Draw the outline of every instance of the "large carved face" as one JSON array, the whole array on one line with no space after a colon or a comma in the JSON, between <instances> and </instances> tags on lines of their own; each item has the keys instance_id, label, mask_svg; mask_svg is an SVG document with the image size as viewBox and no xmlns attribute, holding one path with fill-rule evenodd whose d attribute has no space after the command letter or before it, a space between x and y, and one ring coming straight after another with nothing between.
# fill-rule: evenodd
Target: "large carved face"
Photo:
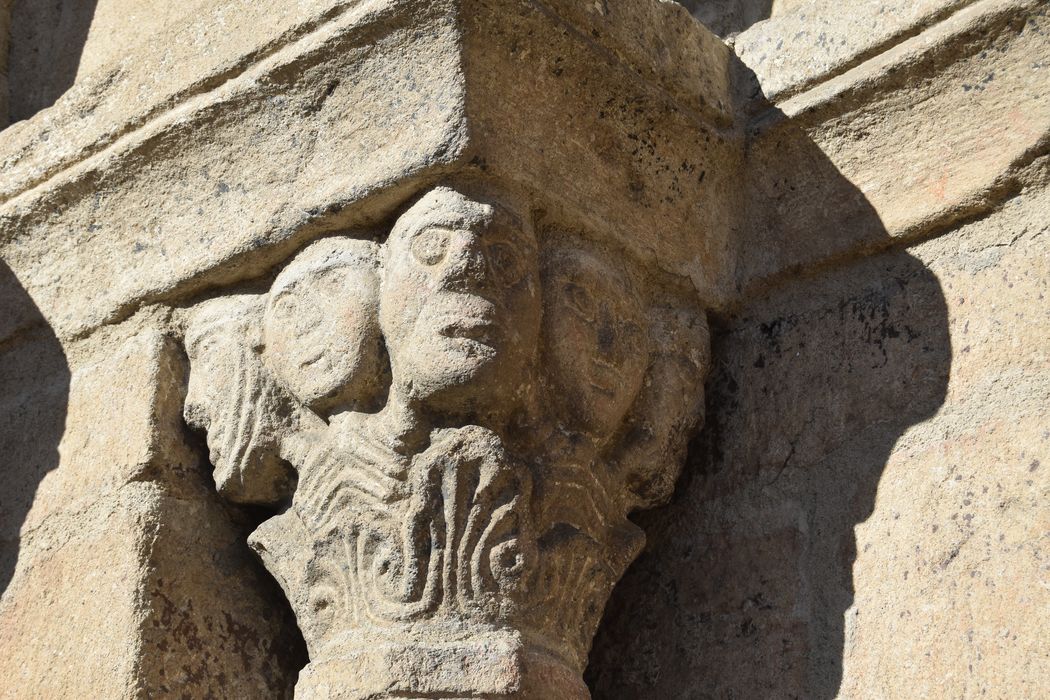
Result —
<instances>
[{"instance_id":1,"label":"large carved face","mask_svg":"<svg viewBox=\"0 0 1050 700\"><path fill-rule=\"evenodd\" d=\"M378 322L379 248L371 242L344 238L327 238L319 241L306 248L278 275L269 296L265 314L264 335L266 362L282 385L312 409L322 409L345 403L366 403L378 392L382 370L382 348Z\"/></svg>"},{"instance_id":2,"label":"large carved face","mask_svg":"<svg viewBox=\"0 0 1050 700\"><path fill-rule=\"evenodd\" d=\"M544 263L544 326L546 367L556 388L558 400L568 404L578 428L599 439L605 439L618 428L640 389L648 363L649 351L647 337L643 331L642 310L626 276L590 252L572 248L563 248L550 252Z\"/></svg>"},{"instance_id":3,"label":"large carved face","mask_svg":"<svg viewBox=\"0 0 1050 700\"><path fill-rule=\"evenodd\" d=\"M405 398L435 404L444 409L475 409L477 405L500 406L520 387L537 342L540 310L536 244L530 224L496 202L480 201L449 188L439 187L428 193L398 220L389 237L382 289L380 319L390 355L395 388L409 395Z\"/></svg>"}]
</instances>

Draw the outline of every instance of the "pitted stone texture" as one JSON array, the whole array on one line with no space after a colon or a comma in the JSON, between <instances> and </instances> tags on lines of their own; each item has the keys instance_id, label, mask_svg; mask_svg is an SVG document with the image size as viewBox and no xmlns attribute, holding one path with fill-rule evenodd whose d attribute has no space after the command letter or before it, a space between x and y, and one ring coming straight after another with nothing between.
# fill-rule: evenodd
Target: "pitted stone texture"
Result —
<instances>
[{"instance_id":1,"label":"pitted stone texture","mask_svg":"<svg viewBox=\"0 0 1050 700\"><path fill-rule=\"evenodd\" d=\"M694 447L688 485L669 508L642 517L652 543L610 603L610 616L592 655L591 678L596 697L680 695L699 687L712 697L897 697L902 687L919 697L1039 696L1050 684L1046 660L1047 591L1036 583L1045 577L1045 534L1047 524L1050 393L1046 372L1049 317L1046 310L1050 196L1034 186L1004 204L999 212L905 251L890 252L785 286L775 296L755 302L716 339L707 436Z\"/></svg>"},{"instance_id":2,"label":"pitted stone texture","mask_svg":"<svg viewBox=\"0 0 1050 700\"><path fill-rule=\"evenodd\" d=\"M765 204L750 208L741 243L737 280L745 298L801 270L814 269L832 260L883 248L891 239L915 240L950 227L952 223L989 210L1022 185L1025 170L1045 151L1050 127L1050 88L1046 66L1050 58L1050 18L1041 4L1029 2L984 2L965 9L920 35L908 40L850 72L772 108L753 124L748 164L748 200Z\"/></svg>"},{"instance_id":3,"label":"pitted stone texture","mask_svg":"<svg viewBox=\"0 0 1050 700\"><path fill-rule=\"evenodd\" d=\"M311 657L295 692L303 698L367 698L405 695L587 698L580 674L606 598L645 538L625 516L668 497L689 435L699 419L708 354L707 321L691 299L660 288L659 274L563 230L536 231L537 203L494 182L467 177L420 192L395 221L381 245L338 235L311 245L287 264L264 294L218 296L185 311L185 341L191 366L186 421L205 432L221 494L265 494L272 479L260 465L284 457L299 473L290 507L254 531L249 542L282 586L302 629ZM310 372L310 381L365 405L382 389L379 411L325 409L302 392L279 391L270 371L283 372L285 383L314 358L313 329L303 333L308 353L282 341L289 320L272 311L289 292L289 279L310 285L318 332L339 342L319 344L325 362ZM369 251L366 274L323 284L331 265L345 266L348 250ZM375 325L386 349L363 363L358 328ZM378 372L374 362L388 359L390 372Z\"/></svg>"},{"instance_id":4,"label":"pitted stone texture","mask_svg":"<svg viewBox=\"0 0 1050 700\"><path fill-rule=\"evenodd\" d=\"M85 3L40 3L18 0L21 23L20 40L30 55L12 58L12 64L22 63L23 72L11 64L14 83L20 87L20 99L35 97L32 81L42 79L48 87L47 99L56 103L46 111L6 129L0 139L4 145L0 199L14 197L62 169L102 150L106 146L182 101L205 92L244 71L250 65L316 28L324 19L361 4L344 0L306 0L291 4L280 2L192 0L174 7L165 2L163 15L152 14L149 19L164 27L168 41L159 43L139 24L134 32L92 38L97 50L88 52L93 71L53 58L51 39L39 35L48 29L56 32L64 45L52 47L65 54L86 43L93 21ZM127 0L102 0L103 11L113 22L133 21L131 13L120 14L118 7ZM160 52L150 61L129 60L128 46L141 40L148 45L142 50ZM33 58L35 48L53 61L42 65ZM380 3L369 2L366 10Z\"/></svg>"},{"instance_id":5,"label":"pitted stone texture","mask_svg":"<svg viewBox=\"0 0 1050 700\"><path fill-rule=\"evenodd\" d=\"M756 23L766 19L773 15L784 11L784 6L792 4L793 0L676 0L685 7L705 26L717 35L731 39L735 35L747 29Z\"/></svg>"},{"instance_id":6,"label":"pitted stone texture","mask_svg":"<svg viewBox=\"0 0 1050 700\"><path fill-rule=\"evenodd\" d=\"M428 3L414 14L392 12L393 3L375 1L344 13L264 60L245 61L228 68L229 75L194 96L185 95L142 124L137 123L115 147L89 157L82 145L76 152L85 159L66 167L39 186L6 202L0 215L0 242L6 259L59 335L82 334L102 323L127 316L144 300L256 275L285 257L310 230L315 237L347 205L355 202L354 216L367 219L383 201L423 171L456 158L463 143L463 95L454 19L442 3ZM16 138L5 130L0 137L0 149ZM4 182L14 182L18 173L5 170ZM195 148L183 147L192 133ZM40 126L34 118L23 129ZM47 203L65 202L59 210Z\"/></svg>"},{"instance_id":7,"label":"pitted stone texture","mask_svg":"<svg viewBox=\"0 0 1050 700\"><path fill-rule=\"evenodd\" d=\"M0 134L5 201L0 207L0 242L6 259L61 337L83 336L101 325L128 317L144 303L182 299L210 288L256 278L311 238L390 217L411 191L453 169L469 168L547 194L551 213L616 240L632 254L686 279L714 303L728 294L732 265L727 233L734 211L728 199L742 145L727 123L729 51L682 11L632 1L604 17L567 8L559 15L531 2L493 3L476 0L370 0L300 17L281 36L259 35L261 4L239 3L227 18L237 41L212 51L193 48L220 23L210 12L171 32L179 38L159 57L165 70L117 65L88 75L52 108ZM666 38L614 29L621 22L652 15L669 31ZM683 75L669 59L694 57L703 68ZM139 107L137 95L164 91L165 99ZM173 91L155 88L161 78L181 87ZM179 65L196 77L186 83ZM583 31L600 33L600 44Z\"/></svg>"},{"instance_id":8,"label":"pitted stone texture","mask_svg":"<svg viewBox=\"0 0 1050 700\"><path fill-rule=\"evenodd\" d=\"M143 569L140 552L148 533L154 488L138 483L93 504L73 517L58 514L17 543L18 564L0 599L0 673L0 697L12 699L30 697L135 697L139 651L137 633L142 613L137 604Z\"/></svg>"},{"instance_id":9,"label":"pitted stone texture","mask_svg":"<svg viewBox=\"0 0 1050 700\"><path fill-rule=\"evenodd\" d=\"M841 73L868 58L919 32L975 0L851 0L847 9L824 0L765 0L773 19L755 24L734 38L734 47L743 62L757 75L763 93L770 101L778 101L815 83ZM761 7L740 13L745 17L761 19Z\"/></svg>"},{"instance_id":10,"label":"pitted stone texture","mask_svg":"<svg viewBox=\"0 0 1050 700\"><path fill-rule=\"evenodd\" d=\"M5 456L0 466L6 496L0 501L0 532L3 538L0 565L0 693L5 697L138 697L185 691L199 697L229 693L278 697L289 693L301 658L296 630L277 592L243 544L247 525L235 523L206 483L195 452L186 444L180 418L185 377L179 349L159 331L140 321L67 351L40 323L5 345L0 382L4 398L0 434Z\"/></svg>"},{"instance_id":11,"label":"pitted stone texture","mask_svg":"<svg viewBox=\"0 0 1050 700\"><path fill-rule=\"evenodd\" d=\"M163 30L207 8L212 0L193 0L175 5L158 0L95 0L87 3L71 2L42 3L22 0L5 0L4 4L11 5L11 35L8 71L10 89L10 122L22 120L49 106L80 78L88 75L105 65L118 62L144 42L154 41Z\"/></svg>"},{"instance_id":12,"label":"pitted stone texture","mask_svg":"<svg viewBox=\"0 0 1050 700\"><path fill-rule=\"evenodd\" d=\"M114 338L102 357L95 357L76 366L70 379L64 429L58 448L60 467L42 476L32 498L32 505L22 525L23 529L33 529L52 514L64 510L76 510L131 481L160 481L176 489L199 479L197 457L184 445L178 410L183 397L182 386L184 370L174 342L158 332L147 330L124 340Z\"/></svg>"}]
</instances>

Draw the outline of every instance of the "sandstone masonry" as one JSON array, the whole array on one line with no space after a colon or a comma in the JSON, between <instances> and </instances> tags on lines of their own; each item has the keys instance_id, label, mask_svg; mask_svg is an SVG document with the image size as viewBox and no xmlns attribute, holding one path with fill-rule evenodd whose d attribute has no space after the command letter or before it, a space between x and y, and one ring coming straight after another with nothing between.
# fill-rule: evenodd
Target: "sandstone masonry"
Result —
<instances>
[{"instance_id":1,"label":"sandstone masonry","mask_svg":"<svg viewBox=\"0 0 1050 700\"><path fill-rule=\"evenodd\" d=\"M599 698L1043 697L1050 689L1050 626L1046 563L1050 394L1047 230L1050 226L1050 16L1040 0L855 1L846 11L823 0L756 1L357 0L40 3L0 2L0 139L0 697Z\"/></svg>"}]
</instances>

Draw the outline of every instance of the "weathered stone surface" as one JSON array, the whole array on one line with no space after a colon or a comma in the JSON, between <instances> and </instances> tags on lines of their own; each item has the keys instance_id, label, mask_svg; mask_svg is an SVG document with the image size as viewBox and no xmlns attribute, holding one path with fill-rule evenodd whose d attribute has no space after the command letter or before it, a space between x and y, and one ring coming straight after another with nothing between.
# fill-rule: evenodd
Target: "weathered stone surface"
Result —
<instances>
[{"instance_id":1,"label":"weathered stone surface","mask_svg":"<svg viewBox=\"0 0 1050 700\"><path fill-rule=\"evenodd\" d=\"M150 546L136 608L140 618L138 631L140 650L135 671L139 697L212 697L291 698L297 674L307 660L301 637L279 590L245 546L245 539L253 524L236 514L232 517L214 495L203 489L176 497L166 496L158 500L156 514L157 530Z\"/></svg>"},{"instance_id":2,"label":"weathered stone surface","mask_svg":"<svg viewBox=\"0 0 1050 700\"><path fill-rule=\"evenodd\" d=\"M400 2L374 0L348 9L256 62L208 72L222 77L158 105L150 117L112 115L105 123L126 122L122 136L100 152L80 141L81 126L69 126L72 150L84 159L61 160L61 148L37 150L49 163L23 174L20 163L31 163L23 137L50 142L46 116L80 99L70 94L47 112L0 135L0 156L12 164L3 177L11 197L0 208L0 242L6 259L60 335L82 335L102 323L127 316L142 302L176 298L211 285L252 278L284 258L306 238L388 216L420 182L432 181L450 167L471 167L542 190L558 220L601 229L631 251L692 282L700 294L716 303L725 293L731 266L726 235L732 214L729 174L739 154L739 143L725 128L728 51L682 12L665 13L664 26L681 25L663 46L684 46L670 56L703 56L702 69L681 75L662 53L628 33L606 31L601 16L580 15L562 19L527 1L491 6L484 1ZM95 88L107 94L132 89L132 84L110 89L103 80ZM621 61L639 56L647 61L637 71ZM605 37L599 46L580 30L594 31ZM192 133L194 149L181 147Z\"/></svg>"},{"instance_id":3,"label":"weathered stone surface","mask_svg":"<svg viewBox=\"0 0 1050 700\"><path fill-rule=\"evenodd\" d=\"M19 1L19 40L26 42L28 51L15 51L9 66L22 101L34 99L35 81L47 87L47 101L56 104L30 121L20 122L5 130L4 178L0 182L3 200L17 195L62 170L93 155L190 98L207 93L245 71L253 63L307 35L327 18L362 4L340 0L287 3L263 3L246 0L218 3L195 0L166 8L163 16L148 12L155 31L164 26L169 41L158 44L139 19L134 36L100 33L94 41L96 51L87 51L94 70L80 69L75 56L64 62L51 51L51 31L58 33L56 51L73 51L86 40L87 22L95 23L85 4L44 4ZM129 43L156 56L150 61L128 60ZM133 21L126 11L109 12L114 22ZM128 5L122 0L103 0L102 6ZM382 6L382 2L366 2L365 10ZM40 54L51 62L40 65ZM68 92L55 91L64 84ZM70 73L79 74L73 84ZM191 9L184 18L177 16Z\"/></svg>"},{"instance_id":4,"label":"weathered stone surface","mask_svg":"<svg viewBox=\"0 0 1050 700\"><path fill-rule=\"evenodd\" d=\"M0 1L0 130L8 125L9 118L8 114L10 98L7 58L10 44L10 18L11 0Z\"/></svg>"},{"instance_id":5,"label":"weathered stone surface","mask_svg":"<svg viewBox=\"0 0 1050 700\"><path fill-rule=\"evenodd\" d=\"M1012 2L978 3L844 75L772 108L752 124L749 151L749 200L769 203L752 209L742 240L738 285L746 296L780 277L888 244L891 238L912 239L922 237L996 205L1007 194L1017 189L1024 170L1046 151L1050 124L1050 85L1046 67L1050 57L1050 21L1042 5Z\"/></svg>"},{"instance_id":6,"label":"weathered stone surface","mask_svg":"<svg viewBox=\"0 0 1050 700\"><path fill-rule=\"evenodd\" d=\"M178 692L197 697L235 692L255 697L288 694L301 661L297 632L276 591L245 548L246 524L236 524L206 486L196 452L186 444L180 418L185 371L174 343L149 327L130 333L123 327L68 352L77 363L69 370L66 351L39 323L6 345L0 380L4 401L0 437L5 448L2 469L4 489L0 519L3 546L0 573L0 692L6 697L137 697Z\"/></svg>"},{"instance_id":7,"label":"weathered stone surface","mask_svg":"<svg viewBox=\"0 0 1050 700\"><path fill-rule=\"evenodd\" d=\"M678 0L680 4L687 8L696 18L718 36L730 38L758 22L766 19L773 15L782 13L784 5L790 5L793 0Z\"/></svg>"},{"instance_id":8,"label":"weathered stone surface","mask_svg":"<svg viewBox=\"0 0 1050 700\"><path fill-rule=\"evenodd\" d=\"M1048 602L1042 549L1047 523L1047 478L1041 473L1050 454L1046 427L1050 404L1046 351L1050 200L1045 189L1033 188L1006 202L999 212L911 249L889 252L780 289L774 296L753 303L717 337L706 437L694 446L686 486L669 508L644 516L651 544L615 594L591 662L595 697L656 696L739 697L899 697L902 686L919 697L1038 696L1050 683L1045 657Z\"/></svg>"},{"instance_id":9,"label":"weathered stone surface","mask_svg":"<svg viewBox=\"0 0 1050 700\"><path fill-rule=\"evenodd\" d=\"M773 20L755 24L734 38L734 50L758 77L762 92L770 101L776 101L843 72L870 57L886 50L950 15L955 10L973 4L975 0L852 0L847 8L835 7L824 0L794 0L770 2L765 3L771 5ZM743 15L749 19L759 14L753 10Z\"/></svg>"},{"instance_id":10,"label":"weathered stone surface","mask_svg":"<svg viewBox=\"0 0 1050 700\"><path fill-rule=\"evenodd\" d=\"M75 355L62 440L48 475L22 469L27 491L11 521L18 532L16 579L4 601L16 607L45 557L28 536L96 507L141 508L139 539L114 535L134 572L123 572L140 627L120 633L137 641L130 674L137 692L281 694L303 662L291 651L283 604L267 617L268 594L234 544L238 531L202 488L197 456L181 428L182 359L168 339L168 312L143 303L176 302L190 366L184 420L205 433L216 487L230 501L291 508L261 527L252 542L285 589L312 652L299 694L365 697L379 692L586 697L581 670L606 597L642 540L626 513L667 497L699 406L707 355L707 325L695 294L720 295L729 271L730 172L740 154L730 112L728 49L672 4L623 2L592 6L450 1L341 3L312 23L288 20L277 39L256 28L219 48L194 51L216 25L248 27L259 10L246 3L172 22L163 32L177 39L155 54L147 40L137 46L142 63L107 62L99 44L73 91L44 112L0 136L7 160L0 246L11 272L2 282L32 302L5 320L3 342L18 343L37 326L58 331L45 339ZM377 586L348 589L350 608L330 596L343 569ZM110 410L99 420L88 411L102 403ZM360 605L380 608L363 619Z\"/></svg>"},{"instance_id":11,"label":"weathered stone surface","mask_svg":"<svg viewBox=\"0 0 1050 700\"><path fill-rule=\"evenodd\" d=\"M33 529L56 511L78 509L129 482L138 481L160 481L175 487L198 478L197 457L184 446L178 421L183 370L172 341L157 332L145 331L126 340L111 338L104 351L106 356L85 361L74 369L70 378L64 432L58 446L59 468L42 475L34 493L27 494L32 505L23 523L23 529Z\"/></svg>"},{"instance_id":12,"label":"weathered stone surface","mask_svg":"<svg viewBox=\"0 0 1050 700\"><path fill-rule=\"evenodd\" d=\"M136 665L140 649L136 633L140 618L137 602L144 571L140 550L148 542L154 487L137 483L89 506L74 517L55 516L22 539L17 553L18 565L0 600L0 678L0 696L7 698L85 696L123 698L135 697Z\"/></svg>"},{"instance_id":13,"label":"weathered stone surface","mask_svg":"<svg viewBox=\"0 0 1050 700\"><path fill-rule=\"evenodd\" d=\"M201 491L191 499L174 498L154 482L133 482L99 498L82 510L57 513L22 538L19 565L0 603L0 678L0 697L215 697L233 693L245 697L290 697L295 672L304 661L275 590L270 589L217 502Z\"/></svg>"},{"instance_id":14,"label":"weathered stone surface","mask_svg":"<svg viewBox=\"0 0 1050 700\"><path fill-rule=\"evenodd\" d=\"M57 339L46 329L39 326L2 347L0 367L0 435L3 439L4 451L3 459L4 497L0 506L0 532L5 545L17 545L18 533L29 509L33 506L40 481L59 464L59 445L65 432L70 386L70 371L66 355ZM63 494L60 498L70 498L71 494Z\"/></svg>"},{"instance_id":15,"label":"weathered stone surface","mask_svg":"<svg viewBox=\"0 0 1050 700\"><path fill-rule=\"evenodd\" d=\"M455 27L438 5L410 16L381 11L343 15L306 37L177 108L170 109L123 138L114 147L61 172L42 185L8 202L0 216L4 256L54 327L63 335L85 330L152 297L183 289L191 279L196 286L257 273L275 261L266 248L300 237L321 214L404 184L417 172L454 157L461 137L462 99L455 47ZM180 146L193 133L195 149ZM282 189L282 197L272 197L274 186Z\"/></svg>"},{"instance_id":16,"label":"weathered stone surface","mask_svg":"<svg viewBox=\"0 0 1050 700\"><path fill-rule=\"evenodd\" d=\"M831 4L824 0L665 2L654 0L363 0L98 2L14 3L13 115L27 118L0 133L0 692L10 697L288 697L458 697L587 698L581 670L610 590L641 547L643 525L654 542L613 599L586 673L594 697L1043 697L1049 690L1044 542L1047 525L1047 225L1048 43L1046 4L1037 0L964 0ZM701 418L708 340L705 306L716 308L709 428L692 442L685 478L667 511L633 515L671 495L693 425ZM690 18L682 4L729 37L738 55ZM10 20L0 0L0 57Z\"/></svg>"},{"instance_id":17,"label":"weathered stone surface","mask_svg":"<svg viewBox=\"0 0 1050 700\"><path fill-rule=\"evenodd\" d=\"M698 418L707 359L707 323L690 298L660 287L651 270L585 241L536 231L534 203L498 182L462 179L426 191L397 219L381 243L338 235L315 242L292 259L265 293L219 296L187 309L185 340L191 368L185 415L189 424L205 431L219 491L233 500L273 503L288 498L290 489L273 488L279 456L298 472L290 508L260 525L249 541L289 599L311 655L295 689L300 698L367 698L399 695L587 698L581 674L604 601L645 537L625 516L665 499L673 486L688 435Z\"/></svg>"}]
</instances>

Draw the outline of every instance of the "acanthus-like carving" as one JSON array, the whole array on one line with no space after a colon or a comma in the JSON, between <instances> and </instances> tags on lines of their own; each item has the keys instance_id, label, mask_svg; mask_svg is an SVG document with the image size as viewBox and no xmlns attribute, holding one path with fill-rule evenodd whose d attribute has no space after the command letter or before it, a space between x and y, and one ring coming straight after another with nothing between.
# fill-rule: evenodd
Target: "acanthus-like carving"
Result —
<instances>
[{"instance_id":1,"label":"acanthus-like carving","mask_svg":"<svg viewBox=\"0 0 1050 700\"><path fill-rule=\"evenodd\" d=\"M283 495L280 465L290 463L298 478L289 507L255 531L249 541L286 592L307 641L311 660L296 689L302 697L587 697L580 673L609 592L644 543L644 535L626 516L669 495L689 431L699 416L708 342L704 313L647 299L631 262L554 230L537 239L531 212L514 197L468 186L442 186L423 194L393 225L383 245L338 235L309 245L278 274L268 294L212 300L188 312L186 338L192 373L186 421L207 431L218 488L237 501L277 501ZM228 406L239 398L254 408Z\"/></svg>"}]
</instances>

